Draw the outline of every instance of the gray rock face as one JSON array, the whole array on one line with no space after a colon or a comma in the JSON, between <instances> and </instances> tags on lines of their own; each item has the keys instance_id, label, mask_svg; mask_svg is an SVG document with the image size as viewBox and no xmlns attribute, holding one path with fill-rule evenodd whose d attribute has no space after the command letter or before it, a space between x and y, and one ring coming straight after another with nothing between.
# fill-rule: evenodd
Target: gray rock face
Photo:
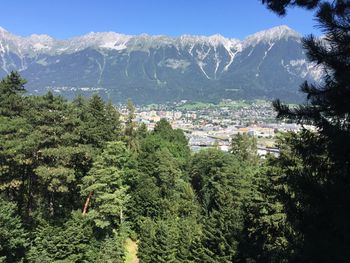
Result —
<instances>
[{"instance_id":1,"label":"gray rock face","mask_svg":"<svg viewBox=\"0 0 350 263\"><path fill-rule=\"evenodd\" d=\"M28 81L27 88L31 94L41 93L52 90L65 96L71 97L77 94L89 95L97 92L114 102L125 101L128 97L139 103L174 101L182 99L213 101L227 99L283 98L292 101L301 98L297 88L304 80L320 81L322 71L307 61L301 46L301 38L299 34L286 26L281 26L254 34L243 40L225 38L221 35L205 36L191 36L187 35L176 37L140 35L136 36L123 35L112 32L102 33L90 33L86 35L66 40L57 40L45 35L32 35L28 37L19 37L0 28L0 77L4 76L12 70L18 70Z\"/></svg>"}]
</instances>

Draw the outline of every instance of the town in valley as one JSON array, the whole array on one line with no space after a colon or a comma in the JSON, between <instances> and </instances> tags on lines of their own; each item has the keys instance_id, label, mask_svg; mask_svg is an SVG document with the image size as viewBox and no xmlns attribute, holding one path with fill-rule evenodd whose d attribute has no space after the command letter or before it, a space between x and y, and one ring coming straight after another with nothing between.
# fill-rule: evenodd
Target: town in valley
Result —
<instances>
[{"instance_id":1,"label":"town in valley","mask_svg":"<svg viewBox=\"0 0 350 263\"><path fill-rule=\"evenodd\" d=\"M148 130L153 130L157 122L164 118L171 124L174 129L179 129L183 130L188 140L189 145L192 151L196 152L202 149L215 147L225 152L230 150L231 141L234 136L238 134L246 134L250 136L254 136L257 140L258 154L263 157L268 153L278 156L279 150L276 141L278 134L285 132L297 132L301 130L302 126L295 123L281 121L276 119L276 114L273 108L271 101L263 100L254 100L250 101L242 100L233 100L228 99L215 103L193 102L185 100L164 104L136 105L135 120L138 124L144 123ZM128 111L125 105L119 104L118 109L122 114L122 119L126 118ZM304 128L312 129L313 127L304 125Z\"/></svg>"}]
</instances>

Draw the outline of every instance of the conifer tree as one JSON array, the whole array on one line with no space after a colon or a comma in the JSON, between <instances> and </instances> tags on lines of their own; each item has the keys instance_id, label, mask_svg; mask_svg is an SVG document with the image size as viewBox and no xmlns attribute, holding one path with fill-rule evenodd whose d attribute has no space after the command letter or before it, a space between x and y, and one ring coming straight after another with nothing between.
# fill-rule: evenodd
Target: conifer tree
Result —
<instances>
[{"instance_id":1,"label":"conifer tree","mask_svg":"<svg viewBox=\"0 0 350 263\"><path fill-rule=\"evenodd\" d=\"M154 243L155 248L155 252L152 256L153 260L152 262L168 263L173 263L178 262L176 257L177 249L176 250L177 244L177 234L176 221L172 220L165 221L159 221L157 222L155 238Z\"/></svg>"},{"instance_id":2,"label":"conifer tree","mask_svg":"<svg viewBox=\"0 0 350 263\"><path fill-rule=\"evenodd\" d=\"M125 141L128 147L134 151L136 151L137 152L139 147L136 136L136 123L134 122L135 116L135 107L131 99L128 99L127 103L127 107L128 113L127 118L125 122L125 126L124 133Z\"/></svg>"},{"instance_id":3,"label":"conifer tree","mask_svg":"<svg viewBox=\"0 0 350 263\"><path fill-rule=\"evenodd\" d=\"M18 215L16 215L16 208L15 204L10 202L6 200L0 196L0 262L20 262L24 259L27 246L29 245L28 235L24 229L23 225Z\"/></svg>"},{"instance_id":4,"label":"conifer tree","mask_svg":"<svg viewBox=\"0 0 350 263\"><path fill-rule=\"evenodd\" d=\"M148 136L148 131L147 127L145 123L141 123L137 129L136 131L137 137L140 140L146 138L147 134Z\"/></svg>"},{"instance_id":5,"label":"conifer tree","mask_svg":"<svg viewBox=\"0 0 350 263\"><path fill-rule=\"evenodd\" d=\"M240 242L238 252L236 259L239 262L290 262L294 256L296 244L299 238L287 218L287 213L285 205L281 200L281 194L285 194L286 186L283 182L284 172L284 166L297 166L301 163L298 157L291 158L290 148L284 144L280 146L281 151L280 154L284 156L288 156L288 163L283 163L278 159L270 155L266 162L262 166L254 178L252 186L252 196L251 201L244 208L245 212L244 221L244 228Z\"/></svg>"},{"instance_id":6,"label":"conifer tree","mask_svg":"<svg viewBox=\"0 0 350 263\"><path fill-rule=\"evenodd\" d=\"M250 136L246 134L236 134L232 139L230 152L239 158L240 160L255 163L257 163L258 159L257 150L257 142L255 137L254 136Z\"/></svg>"},{"instance_id":7,"label":"conifer tree","mask_svg":"<svg viewBox=\"0 0 350 263\"><path fill-rule=\"evenodd\" d=\"M289 137L286 143L291 146L292 154L300 157L301 164L296 167L288 165L285 170L284 183L288 186L289 193L281 196L282 202L286 205L288 218L294 228L303 238L298 250L299 262L322 261L347 262L350 256L348 248L350 241L350 229L347 223L350 219L350 161L350 94L349 89L350 73L350 2L346 0L325 1L317 0L284 1L268 0L262 0L268 7L280 15L285 15L289 6L299 6L315 10L315 16L317 24L325 34L321 40L311 35L303 39L303 44L310 61L314 63L323 70L323 80L318 84L305 82L301 86L301 90L306 96L306 102L295 108L290 108L277 100L274 104L279 118L293 120L301 124L311 124L315 126L317 131L303 130L300 136L296 135ZM282 163L291 164L290 160L286 159Z\"/></svg>"},{"instance_id":8,"label":"conifer tree","mask_svg":"<svg viewBox=\"0 0 350 263\"><path fill-rule=\"evenodd\" d=\"M112 231L114 232L104 240L103 241L99 248L99 252L97 258L97 262L116 263L124 263L125 261L125 254L124 250L125 250L124 246L126 237L125 238L125 233L116 231Z\"/></svg>"},{"instance_id":9,"label":"conifer tree","mask_svg":"<svg viewBox=\"0 0 350 263\"><path fill-rule=\"evenodd\" d=\"M138 247L138 251L137 254L139 259L143 262L152 262L153 258L153 255L156 253L154 245L156 232L156 225L152 219L150 218L145 217L140 224L140 239Z\"/></svg>"},{"instance_id":10,"label":"conifer tree","mask_svg":"<svg viewBox=\"0 0 350 263\"><path fill-rule=\"evenodd\" d=\"M91 201L91 208L89 213L91 213L97 226L103 229L110 226L114 227L121 226L125 220L125 207L130 198L127 192L128 188L125 182L125 171L131 158L131 154L121 142L109 142L107 147L97 159L94 163L92 168L87 176L84 177L81 192L83 196L92 196ZM86 211L87 207L84 207L84 214Z\"/></svg>"},{"instance_id":11,"label":"conifer tree","mask_svg":"<svg viewBox=\"0 0 350 263\"><path fill-rule=\"evenodd\" d=\"M203 234L200 239L202 248L197 243L194 256L197 258L202 258L206 262L233 262L236 258L238 251L238 245L241 239L242 233L244 226L245 207L251 199L251 183L254 173L249 169L249 165L245 164L247 168L243 167L236 157L213 149L214 150L203 151L193 156L190 166L190 173L192 185L198 197L198 200L202 207L203 215L203 223L202 221Z\"/></svg>"},{"instance_id":12,"label":"conifer tree","mask_svg":"<svg viewBox=\"0 0 350 263\"><path fill-rule=\"evenodd\" d=\"M18 72L12 71L10 74L0 81L0 114L3 116L12 116L20 114L24 108L24 101L21 95L26 92L24 86L27 82L20 76Z\"/></svg>"},{"instance_id":13,"label":"conifer tree","mask_svg":"<svg viewBox=\"0 0 350 263\"><path fill-rule=\"evenodd\" d=\"M72 213L71 218L66 221L63 225L58 226L52 225L46 222L43 223L38 226L35 232L35 237L32 242L28 256L29 262L37 263L42 262L96 262L98 251L98 243L94 236L91 219L82 216L80 212L76 211Z\"/></svg>"}]
</instances>

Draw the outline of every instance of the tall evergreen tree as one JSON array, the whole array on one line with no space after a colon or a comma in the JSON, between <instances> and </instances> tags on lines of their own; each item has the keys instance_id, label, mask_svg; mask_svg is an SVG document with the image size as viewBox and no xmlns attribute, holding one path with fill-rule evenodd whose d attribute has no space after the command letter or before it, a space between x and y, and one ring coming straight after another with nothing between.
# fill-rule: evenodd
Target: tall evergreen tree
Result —
<instances>
[{"instance_id":1,"label":"tall evergreen tree","mask_svg":"<svg viewBox=\"0 0 350 263\"><path fill-rule=\"evenodd\" d=\"M83 178L82 190L81 191L83 196L88 196L88 202L91 197L91 207L90 212L97 226L103 229L109 226L120 226L125 221L125 207L130 198L127 192L128 189L125 183L125 170L129 168L131 155L122 142L111 142L99 157L98 157L88 175ZM84 207L84 214L86 212L87 207ZM86 206L90 204L87 202Z\"/></svg>"},{"instance_id":2,"label":"tall evergreen tree","mask_svg":"<svg viewBox=\"0 0 350 263\"><path fill-rule=\"evenodd\" d=\"M192 185L198 197L199 202L202 206L203 226L203 234L201 238L201 247L197 246L194 252L197 259L200 258L208 262L233 262L237 256L238 248L244 226L244 219L245 213L244 208L251 199L252 180L254 173L247 162L242 167L239 159L235 156L224 153L218 150L211 150L207 151L203 151L193 156L190 166L190 173Z\"/></svg>"},{"instance_id":3,"label":"tall evergreen tree","mask_svg":"<svg viewBox=\"0 0 350 263\"><path fill-rule=\"evenodd\" d=\"M236 156L241 160L244 161L248 161L254 163L258 162L257 147L257 141L255 137L254 136L250 136L246 134L236 134L232 139L230 152Z\"/></svg>"},{"instance_id":4,"label":"tall evergreen tree","mask_svg":"<svg viewBox=\"0 0 350 263\"><path fill-rule=\"evenodd\" d=\"M28 235L24 229L23 225L18 215L16 215L16 205L6 200L0 196L0 262L20 262L24 259L26 250L29 244Z\"/></svg>"},{"instance_id":5,"label":"tall evergreen tree","mask_svg":"<svg viewBox=\"0 0 350 263\"><path fill-rule=\"evenodd\" d=\"M27 257L29 261L37 263L42 262L96 262L98 251L98 243L94 236L92 224L90 219L82 216L80 212L76 211L72 213L70 220L69 218L62 226L51 225L45 222L38 226L35 232L35 237L32 243Z\"/></svg>"},{"instance_id":6,"label":"tall evergreen tree","mask_svg":"<svg viewBox=\"0 0 350 263\"><path fill-rule=\"evenodd\" d=\"M136 136L136 128L137 126L134 120L135 118L135 107L131 99L128 99L127 104L127 108L128 112L127 117L125 123L124 135L124 139L128 147L133 150L137 152L139 147L138 142Z\"/></svg>"},{"instance_id":7,"label":"tall evergreen tree","mask_svg":"<svg viewBox=\"0 0 350 263\"><path fill-rule=\"evenodd\" d=\"M21 95L26 92L24 86L27 82L20 76L18 72L12 71L10 74L0 81L0 114L3 116L12 116L20 114L24 108L24 101Z\"/></svg>"},{"instance_id":8,"label":"tall evergreen tree","mask_svg":"<svg viewBox=\"0 0 350 263\"><path fill-rule=\"evenodd\" d=\"M251 200L244 208L245 212L244 221L244 228L238 251L237 262L290 262L293 257L300 238L287 218L286 207L280 197L288 193L288 189L283 181L285 166L293 166L295 170L300 164L300 160L297 156L293 156L290 148L283 143L280 147L280 153L281 157L278 159L270 155L265 163L261 164L259 171L254 177L252 188L252 196ZM287 157L288 162L281 162L282 155Z\"/></svg>"},{"instance_id":9,"label":"tall evergreen tree","mask_svg":"<svg viewBox=\"0 0 350 263\"><path fill-rule=\"evenodd\" d=\"M111 141L117 140L120 136L121 129L120 127L119 112L115 109L111 103L105 104L101 97L97 95L93 95L89 100L86 106L82 105L81 102L75 101L75 102L81 109L79 116L82 118L82 125L79 130L84 144L91 144L100 147L104 147L106 142Z\"/></svg>"},{"instance_id":10,"label":"tall evergreen tree","mask_svg":"<svg viewBox=\"0 0 350 263\"><path fill-rule=\"evenodd\" d=\"M299 257L298 262L317 262L321 261L334 262L347 262L350 256L348 248L350 244L350 228L348 222L350 218L350 114L350 62L350 2L346 0L325 1L317 0L284 1L270 0L262 0L269 8L281 15L285 14L288 6L300 6L315 10L315 16L318 26L324 31L324 38L318 39L311 35L303 39L303 43L309 60L324 69L324 75L321 83L316 84L305 82L301 87L301 91L306 94L306 103L292 109L277 100L274 105L278 113L278 117L297 121L302 124L313 124L317 130L316 134L306 129L299 136L295 135L289 138L287 142L291 147L293 154L299 156L302 162L297 168L289 166L286 167L284 181L288 187L290 193L281 197L287 208L288 218L295 230L303 235L303 241L299 248Z\"/></svg>"}]
</instances>

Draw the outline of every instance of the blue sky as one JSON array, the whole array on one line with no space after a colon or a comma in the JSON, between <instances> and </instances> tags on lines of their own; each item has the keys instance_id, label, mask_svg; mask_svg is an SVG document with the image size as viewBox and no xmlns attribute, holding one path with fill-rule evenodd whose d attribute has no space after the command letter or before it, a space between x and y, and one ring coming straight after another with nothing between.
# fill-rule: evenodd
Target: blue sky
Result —
<instances>
[{"instance_id":1,"label":"blue sky","mask_svg":"<svg viewBox=\"0 0 350 263\"><path fill-rule=\"evenodd\" d=\"M15 34L26 36L34 33L39 34L47 34L60 39L64 39L90 32L111 31L127 34L161 34L175 36L183 34L210 35L218 33L224 36L242 39L248 35L271 27L284 24L294 29L304 35L310 33L319 34L313 21L312 12L299 9L291 9L285 18L278 17L263 6L260 0L68 0L19 0L17 1L5 1L1 3L0 26Z\"/></svg>"}]
</instances>

